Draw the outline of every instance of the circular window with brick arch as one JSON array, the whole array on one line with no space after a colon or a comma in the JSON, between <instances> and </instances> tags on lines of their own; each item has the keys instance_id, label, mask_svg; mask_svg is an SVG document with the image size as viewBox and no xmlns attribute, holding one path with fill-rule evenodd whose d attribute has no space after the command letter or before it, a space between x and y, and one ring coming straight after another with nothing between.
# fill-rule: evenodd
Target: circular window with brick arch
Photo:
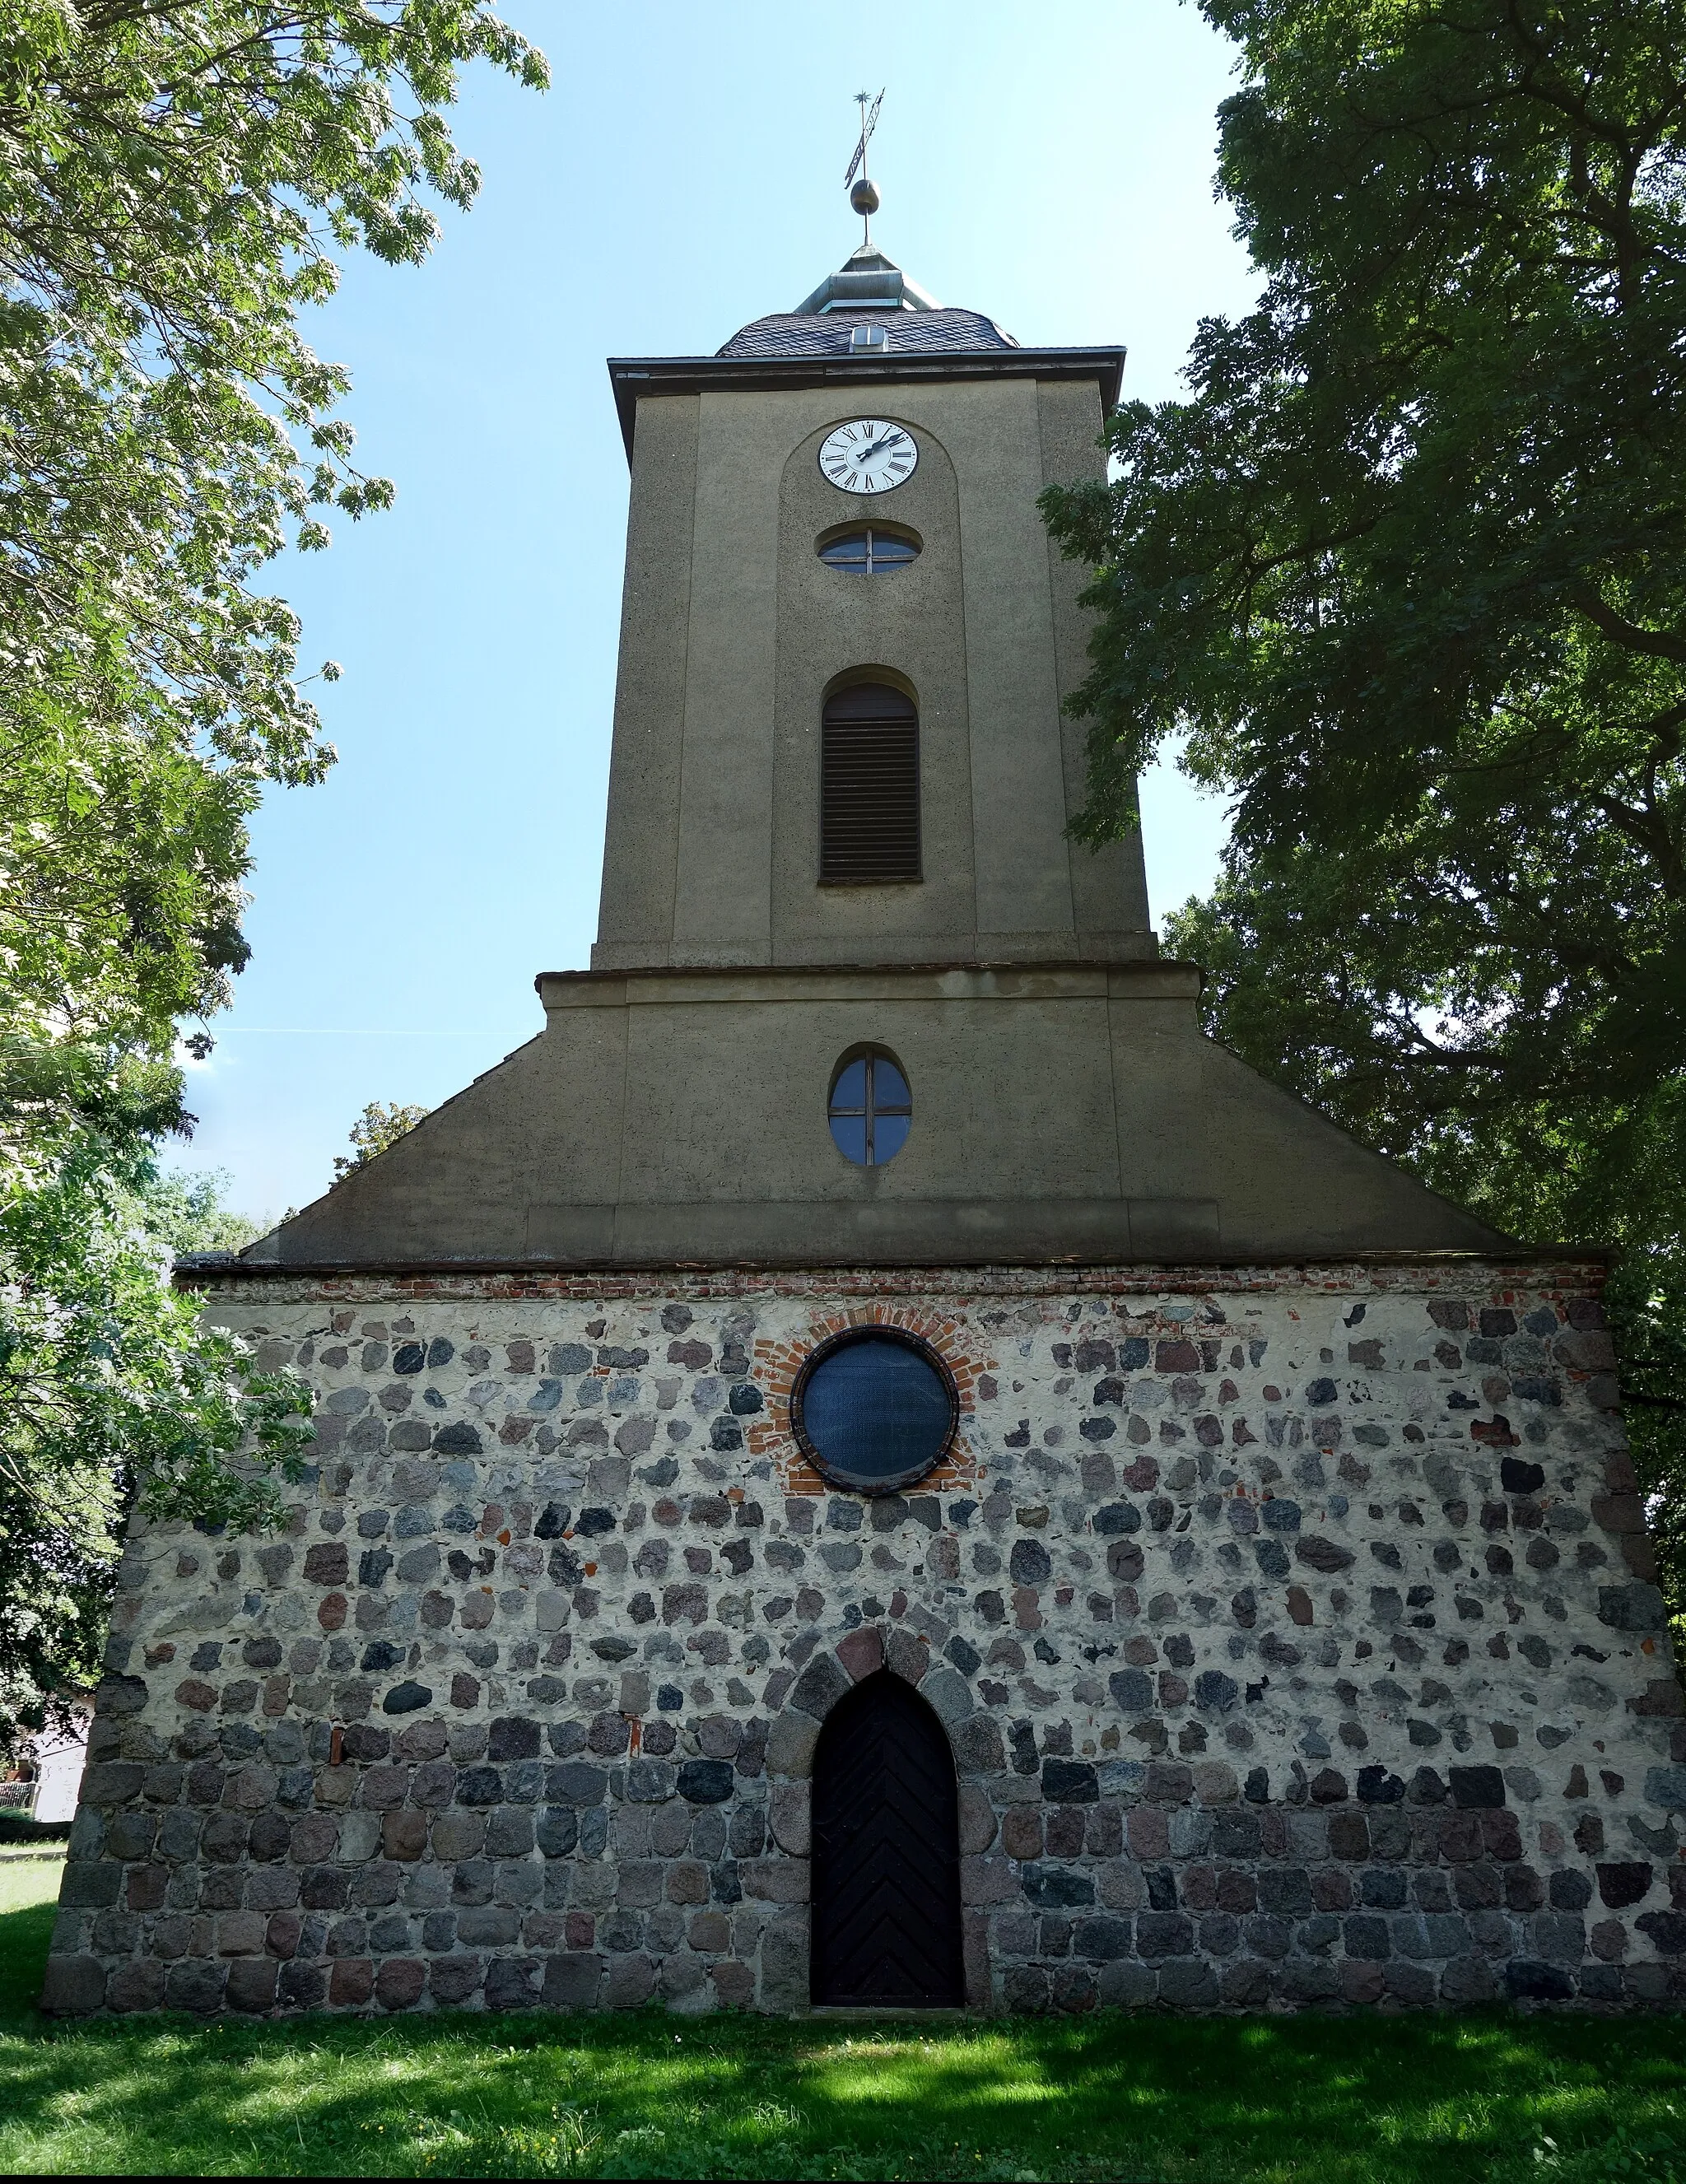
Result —
<instances>
[{"instance_id":1,"label":"circular window with brick arch","mask_svg":"<svg viewBox=\"0 0 1686 2184\"><path fill-rule=\"evenodd\" d=\"M920 1336L894 1327L872 1326L847 1330L821 1343L804 1362L792 1391L791 1412L793 1431L801 1450L831 1485L871 1496L902 1490L926 1475L948 1454L958 1427L960 1401L954 1376L937 1351Z\"/></svg>"}]
</instances>

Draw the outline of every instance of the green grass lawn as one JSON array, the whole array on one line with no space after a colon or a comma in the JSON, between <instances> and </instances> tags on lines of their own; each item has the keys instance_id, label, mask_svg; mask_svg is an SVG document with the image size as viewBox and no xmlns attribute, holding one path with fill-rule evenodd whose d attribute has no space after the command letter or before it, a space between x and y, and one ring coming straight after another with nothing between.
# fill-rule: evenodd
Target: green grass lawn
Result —
<instances>
[{"instance_id":1,"label":"green grass lawn","mask_svg":"<svg viewBox=\"0 0 1686 2184\"><path fill-rule=\"evenodd\" d=\"M208 2025L180 2018L54 2027L32 2014L53 1917L56 1866L0 1862L0 2173L1163 2180L1163 2184L1314 2184L1643 2179L1686 2184L1686 2020L1453 2019L1174 2020L1116 2016L932 2026L637 2016L578 2019L448 2014L426 2019Z\"/></svg>"}]
</instances>

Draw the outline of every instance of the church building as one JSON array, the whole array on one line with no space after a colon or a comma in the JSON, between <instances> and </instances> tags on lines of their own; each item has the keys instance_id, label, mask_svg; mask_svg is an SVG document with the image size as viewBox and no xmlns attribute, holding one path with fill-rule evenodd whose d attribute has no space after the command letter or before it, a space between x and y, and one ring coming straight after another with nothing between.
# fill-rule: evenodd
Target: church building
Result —
<instances>
[{"instance_id":1,"label":"church building","mask_svg":"<svg viewBox=\"0 0 1686 2184\"><path fill-rule=\"evenodd\" d=\"M533 1039L238 1258L183 1263L209 1316L316 1390L318 1445L283 1532L238 1538L137 1524L125 1563L44 1999L57 2012L882 2008L1017 2011L1671 2002L1686 1993L1686 1725L1618 1407L1597 1257L1517 1245L1367 1150L1202 1035L1199 969L1159 953L1138 838L1091 853L1066 831L1084 794L1083 732L1061 709L1087 668L1082 574L1049 543L1038 494L1099 471L1121 349L1023 347L979 311L940 306L869 242L798 307L748 324L716 354L610 362L632 482L601 920L590 969L540 972Z\"/></svg>"}]
</instances>

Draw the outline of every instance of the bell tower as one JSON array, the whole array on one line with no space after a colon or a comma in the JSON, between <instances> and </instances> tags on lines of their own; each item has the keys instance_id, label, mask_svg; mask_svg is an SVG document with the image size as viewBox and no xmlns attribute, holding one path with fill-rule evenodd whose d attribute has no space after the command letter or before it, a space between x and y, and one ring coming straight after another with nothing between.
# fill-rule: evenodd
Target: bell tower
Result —
<instances>
[{"instance_id":1,"label":"bell tower","mask_svg":"<svg viewBox=\"0 0 1686 2184\"><path fill-rule=\"evenodd\" d=\"M607 845L595 970L835 964L1091 962L1153 956L1139 837L1093 854L1065 834L1083 790L1082 731L1060 708L1085 666L1079 572L1051 547L1036 508L1044 487L1099 472L1101 426L1120 385L1121 348L1026 349L981 313L939 306L869 242L798 307L748 325L711 358L615 359L609 368L633 476ZM826 709L849 686L895 689L914 707L918 874L837 883L826 874ZM870 768L855 793L872 801Z\"/></svg>"}]
</instances>

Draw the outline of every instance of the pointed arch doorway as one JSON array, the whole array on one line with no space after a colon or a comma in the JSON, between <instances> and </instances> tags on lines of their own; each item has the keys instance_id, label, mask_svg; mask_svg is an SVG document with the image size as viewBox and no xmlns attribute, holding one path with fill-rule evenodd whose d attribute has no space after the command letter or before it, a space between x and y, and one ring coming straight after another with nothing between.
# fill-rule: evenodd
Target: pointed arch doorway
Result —
<instances>
[{"instance_id":1,"label":"pointed arch doorway","mask_svg":"<svg viewBox=\"0 0 1686 2184\"><path fill-rule=\"evenodd\" d=\"M948 2008L964 2003L956 1777L949 1739L932 1708L904 1680L885 1669L869 1677L840 1700L826 1720L815 1752L812 1809L812 2001L817 2005Z\"/></svg>"}]
</instances>

